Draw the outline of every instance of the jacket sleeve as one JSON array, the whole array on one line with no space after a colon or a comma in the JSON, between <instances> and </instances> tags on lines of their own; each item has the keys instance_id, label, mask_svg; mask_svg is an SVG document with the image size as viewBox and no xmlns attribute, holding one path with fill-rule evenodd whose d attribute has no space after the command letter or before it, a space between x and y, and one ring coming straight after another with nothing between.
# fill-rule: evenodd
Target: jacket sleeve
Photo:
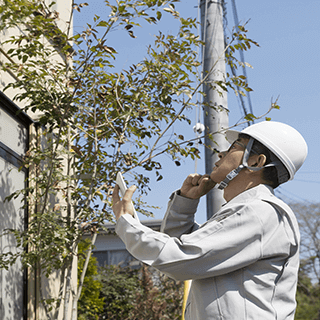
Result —
<instances>
[{"instance_id":1,"label":"jacket sleeve","mask_svg":"<svg viewBox=\"0 0 320 320\"><path fill-rule=\"evenodd\" d=\"M210 220L200 228L190 234L183 235L179 238L175 237L171 237L162 233L154 231L142 225L128 214L121 217L118 221L116 228L117 233L126 245L129 252L138 259L156 268L177 280L198 279L225 274L237 270L258 260L262 255L262 245L263 231L261 222L254 210L248 206L243 204L232 208L226 208L225 211L231 210L231 212L221 212L227 217L219 221Z\"/></svg>"},{"instance_id":2,"label":"jacket sleeve","mask_svg":"<svg viewBox=\"0 0 320 320\"><path fill-rule=\"evenodd\" d=\"M179 237L184 234L193 232L199 228L199 226L194 220L194 215L196 212L199 200L194 200L183 197L179 195L177 191L171 195L168 205L161 227L160 231L169 235L173 237Z\"/></svg>"}]
</instances>

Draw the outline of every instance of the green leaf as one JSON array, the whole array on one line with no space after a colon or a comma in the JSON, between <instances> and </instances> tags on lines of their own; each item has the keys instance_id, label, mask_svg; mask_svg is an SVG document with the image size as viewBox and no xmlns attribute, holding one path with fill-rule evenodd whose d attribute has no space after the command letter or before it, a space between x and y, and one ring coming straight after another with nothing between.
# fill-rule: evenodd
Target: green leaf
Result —
<instances>
[{"instance_id":1,"label":"green leaf","mask_svg":"<svg viewBox=\"0 0 320 320\"><path fill-rule=\"evenodd\" d=\"M98 22L100 23L97 24L97 27L107 27L109 25L106 21L102 20Z\"/></svg>"},{"instance_id":2,"label":"green leaf","mask_svg":"<svg viewBox=\"0 0 320 320\"><path fill-rule=\"evenodd\" d=\"M247 114L244 118L247 120L252 121L256 119L257 119L255 115L254 117L254 115L250 113L251 114Z\"/></svg>"}]
</instances>

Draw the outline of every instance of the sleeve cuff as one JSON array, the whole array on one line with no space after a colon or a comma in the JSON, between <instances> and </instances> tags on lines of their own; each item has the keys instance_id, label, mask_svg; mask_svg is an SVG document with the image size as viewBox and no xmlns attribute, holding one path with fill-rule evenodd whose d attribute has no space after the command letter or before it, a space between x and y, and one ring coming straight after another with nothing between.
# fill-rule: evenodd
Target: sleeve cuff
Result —
<instances>
[{"instance_id":1,"label":"sleeve cuff","mask_svg":"<svg viewBox=\"0 0 320 320\"><path fill-rule=\"evenodd\" d=\"M192 199L184 197L180 195L180 190L176 190L170 197L171 202L171 210L173 210L176 212L181 212L185 214L193 214L196 212L200 199Z\"/></svg>"}]
</instances>

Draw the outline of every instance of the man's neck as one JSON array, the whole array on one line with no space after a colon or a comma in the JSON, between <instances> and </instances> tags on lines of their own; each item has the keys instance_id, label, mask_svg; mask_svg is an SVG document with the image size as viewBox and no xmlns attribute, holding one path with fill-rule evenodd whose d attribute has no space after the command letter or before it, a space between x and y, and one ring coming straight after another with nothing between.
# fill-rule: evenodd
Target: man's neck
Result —
<instances>
[{"instance_id":1,"label":"man's neck","mask_svg":"<svg viewBox=\"0 0 320 320\"><path fill-rule=\"evenodd\" d=\"M224 189L224 199L228 202L243 192L247 190L255 187L259 185L264 183L260 177L261 176L255 175L240 175L230 182L228 186Z\"/></svg>"}]
</instances>

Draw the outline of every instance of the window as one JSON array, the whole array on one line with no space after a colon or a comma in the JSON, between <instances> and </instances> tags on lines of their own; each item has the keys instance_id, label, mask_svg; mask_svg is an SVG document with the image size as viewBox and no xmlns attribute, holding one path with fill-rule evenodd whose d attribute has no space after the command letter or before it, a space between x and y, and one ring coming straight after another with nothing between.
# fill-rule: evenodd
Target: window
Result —
<instances>
[{"instance_id":1,"label":"window","mask_svg":"<svg viewBox=\"0 0 320 320\"><path fill-rule=\"evenodd\" d=\"M126 250L125 249L121 250L122 249L118 250L113 250L99 251L95 251L93 252L93 256L97 258L98 266L115 265L128 266L131 261L135 260L133 256Z\"/></svg>"}]
</instances>

